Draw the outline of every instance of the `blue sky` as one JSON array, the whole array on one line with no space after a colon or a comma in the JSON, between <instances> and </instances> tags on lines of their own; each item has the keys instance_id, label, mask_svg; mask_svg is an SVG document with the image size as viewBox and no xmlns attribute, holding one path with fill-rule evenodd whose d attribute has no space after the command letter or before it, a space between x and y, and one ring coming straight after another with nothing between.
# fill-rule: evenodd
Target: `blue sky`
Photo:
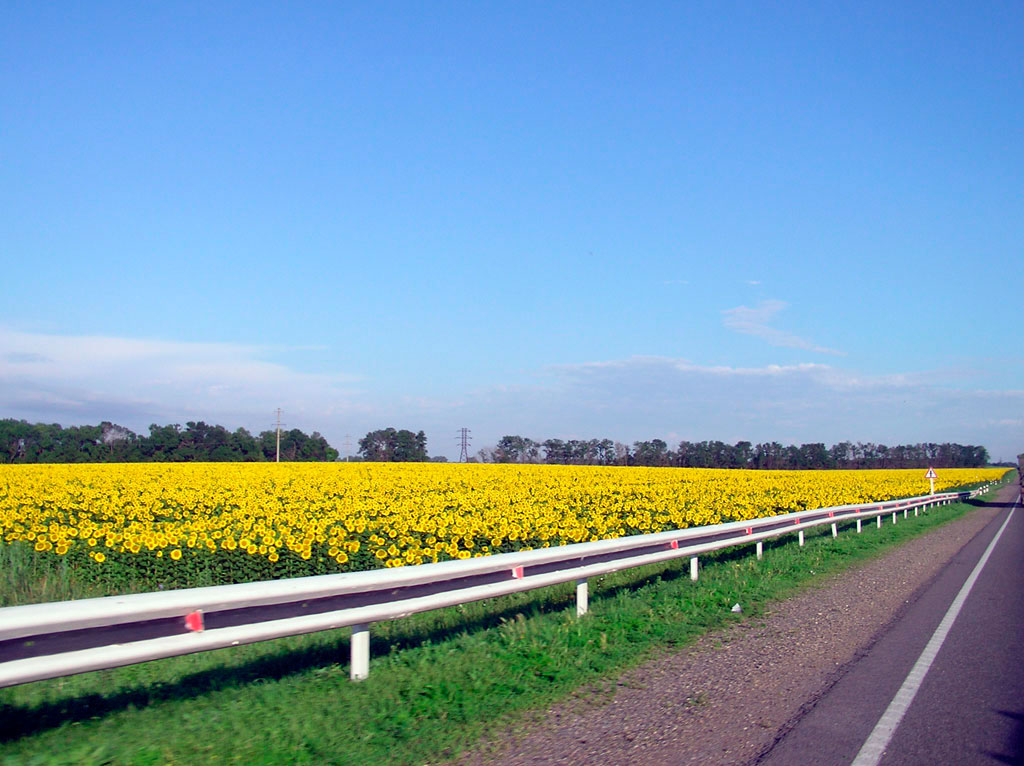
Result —
<instances>
[{"instance_id":1,"label":"blue sky","mask_svg":"<svg viewBox=\"0 0 1024 766\"><path fill-rule=\"evenodd\" d=\"M1024 451L1024 360L1020 340L1024 151L1024 10L1019 3L167 3L25 3L5 3L0 34L0 415L71 425L108 419L134 428L199 419L263 431L280 406L289 425L322 432L336 447L385 425L427 431L431 453L457 457L456 430L471 427L477 449L507 433L560 438L910 442L947 440L986 445L996 459Z\"/></svg>"}]
</instances>

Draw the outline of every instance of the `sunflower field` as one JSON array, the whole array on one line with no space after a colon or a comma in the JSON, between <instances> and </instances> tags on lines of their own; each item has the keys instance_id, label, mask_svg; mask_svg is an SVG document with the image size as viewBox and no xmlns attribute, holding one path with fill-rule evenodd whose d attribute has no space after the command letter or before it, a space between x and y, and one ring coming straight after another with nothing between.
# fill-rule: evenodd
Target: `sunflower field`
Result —
<instances>
[{"instance_id":1,"label":"sunflower field","mask_svg":"<svg viewBox=\"0 0 1024 766\"><path fill-rule=\"evenodd\" d=\"M78 572L111 584L137 582L173 587L218 584L411 565L755 518L806 509L927 494L929 485L922 470L782 471L574 466L383 463L135 463L0 465L0 541L27 549L37 556L60 557ZM1006 469L942 469L935 491L1000 479Z\"/></svg>"}]
</instances>

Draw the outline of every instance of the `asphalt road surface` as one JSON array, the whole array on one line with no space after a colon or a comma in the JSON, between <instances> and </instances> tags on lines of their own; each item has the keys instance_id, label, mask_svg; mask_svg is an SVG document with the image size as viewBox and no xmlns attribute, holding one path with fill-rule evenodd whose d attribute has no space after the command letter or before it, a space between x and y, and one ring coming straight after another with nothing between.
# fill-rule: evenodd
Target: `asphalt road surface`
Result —
<instances>
[{"instance_id":1,"label":"asphalt road surface","mask_svg":"<svg viewBox=\"0 0 1024 766\"><path fill-rule=\"evenodd\" d=\"M855 760L989 546L1009 518L918 688L877 761L882 766L925 765L1024 764L1024 510L1020 507L1017 487L1006 487L995 502L1002 509L992 522L956 555L904 614L758 763L764 766L792 766L799 764L848 766Z\"/></svg>"}]
</instances>

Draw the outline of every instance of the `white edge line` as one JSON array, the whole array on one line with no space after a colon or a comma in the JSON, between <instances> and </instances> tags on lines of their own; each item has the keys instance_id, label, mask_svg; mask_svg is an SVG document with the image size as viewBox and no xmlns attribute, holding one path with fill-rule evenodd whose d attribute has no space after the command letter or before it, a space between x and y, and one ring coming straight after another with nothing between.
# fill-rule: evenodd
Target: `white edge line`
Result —
<instances>
[{"instance_id":1,"label":"white edge line","mask_svg":"<svg viewBox=\"0 0 1024 766\"><path fill-rule=\"evenodd\" d=\"M919 689L924 678L934 661L972 588L1009 522L1017 505L1022 501L1019 493L1007 517L988 546L955 598L910 672L850 766L877 766L886 748Z\"/></svg>"}]
</instances>

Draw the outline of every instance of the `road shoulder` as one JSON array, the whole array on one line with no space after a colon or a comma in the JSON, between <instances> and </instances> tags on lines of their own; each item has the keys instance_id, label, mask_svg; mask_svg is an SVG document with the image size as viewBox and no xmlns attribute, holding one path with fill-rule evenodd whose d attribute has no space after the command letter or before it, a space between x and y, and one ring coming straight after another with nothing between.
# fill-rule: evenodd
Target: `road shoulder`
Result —
<instances>
[{"instance_id":1,"label":"road shoulder","mask_svg":"<svg viewBox=\"0 0 1024 766\"><path fill-rule=\"evenodd\" d=\"M707 635L686 650L665 654L622 674L612 699L593 707L570 700L536 713L511 728L497 732L457 762L466 766L482 764L686 764L748 764L767 752L895 622L944 566L996 516L1000 507L980 507L969 514L905 544L884 555L770 608L765 615Z\"/></svg>"}]
</instances>

